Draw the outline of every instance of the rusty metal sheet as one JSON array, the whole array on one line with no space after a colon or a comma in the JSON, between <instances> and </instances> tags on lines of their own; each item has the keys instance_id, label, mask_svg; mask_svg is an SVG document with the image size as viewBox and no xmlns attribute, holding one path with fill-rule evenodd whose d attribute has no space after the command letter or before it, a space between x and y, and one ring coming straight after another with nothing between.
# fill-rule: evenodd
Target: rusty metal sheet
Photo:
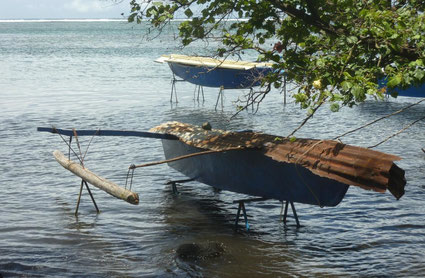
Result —
<instances>
[{"instance_id":1,"label":"rusty metal sheet","mask_svg":"<svg viewBox=\"0 0 425 278\"><path fill-rule=\"evenodd\" d=\"M359 186L364 189L384 193L387 189L398 199L403 195L406 182L403 170L393 162L402 159L397 156L365 148L340 143L332 140L300 139L293 141L283 137L254 132L233 132L214 129L210 130L205 130L200 127L177 122L167 122L149 130L153 132L171 134L177 136L179 140L187 144L198 148L221 151L238 148L243 149L257 149L267 156L279 162L295 164L308 169L316 175L336 180L349 185Z\"/></svg>"}]
</instances>

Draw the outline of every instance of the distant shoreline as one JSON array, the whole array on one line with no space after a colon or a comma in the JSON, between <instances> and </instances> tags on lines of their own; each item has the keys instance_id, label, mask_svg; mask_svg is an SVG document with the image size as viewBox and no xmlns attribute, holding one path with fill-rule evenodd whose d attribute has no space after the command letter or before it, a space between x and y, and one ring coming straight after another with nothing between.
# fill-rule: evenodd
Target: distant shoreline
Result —
<instances>
[{"instance_id":1,"label":"distant shoreline","mask_svg":"<svg viewBox=\"0 0 425 278\"><path fill-rule=\"evenodd\" d=\"M127 22L127 18L123 18L99 19L89 19L80 18L82 19L75 18L71 18L69 19L0 19L0 23L34 23L41 22L39 23L50 22ZM170 20L174 22L179 22L189 20L189 21L192 19L177 18L175 19ZM225 21L245 21L248 19L229 19ZM147 20L141 20L144 21L149 21Z\"/></svg>"},{"instance_id":2,"label":"distant shoreline","mask_svg":"<svg viewBox=\"0 0 425 278\"><path fill-rule=\"evenodd\" d=\"M123 18L122 19L118 18L114 18L116 19L0 19L0 23L6 23L25 22L118 22L122 21L123 22L127 22L127 19Z\"/></svg>"}]
</instances>

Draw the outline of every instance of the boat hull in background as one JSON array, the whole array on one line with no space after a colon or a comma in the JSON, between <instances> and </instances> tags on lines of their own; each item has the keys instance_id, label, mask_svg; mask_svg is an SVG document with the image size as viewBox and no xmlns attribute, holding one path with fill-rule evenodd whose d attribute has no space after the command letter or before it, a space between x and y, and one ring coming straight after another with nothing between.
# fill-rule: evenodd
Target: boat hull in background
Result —
<instances>
[{"instance_id":1,"label":"boat hull in background","mask_svg":"<svg viewBox=\"0 0 425 278\"><path fill-rule=\"evenodd\" d=\"M261 79L266 75L273 70L271 67L256 67L248 69L232 69L226 68L186 65L178 63L168 62L169 67L175 75L188 82L198 85L208 87L214 87L226 89L246 89L261 85Z\"/></svg>"}]
</instances>

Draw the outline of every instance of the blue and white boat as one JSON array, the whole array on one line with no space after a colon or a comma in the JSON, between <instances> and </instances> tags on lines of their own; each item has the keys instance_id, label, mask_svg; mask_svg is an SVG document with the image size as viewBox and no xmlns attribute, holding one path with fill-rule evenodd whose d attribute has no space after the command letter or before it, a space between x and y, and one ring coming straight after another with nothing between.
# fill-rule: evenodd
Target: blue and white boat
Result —
<instances>
[{"instance_id":1,"label":"blue and white boat","mask_svg":"<svg viewBox=\"0 0 425 278\"><path fill-rule=\"evenodd\" d=\"M273 71L272 64L270 63L263 63L244 61L222 60L205 57L172 54L170 55L164 55L157 59L156 62L168 64L174 75L185 81L201 86L210 87L214 87L224 89L248 89L260 85L264 76Z\"/></svg>"}]
</instances>

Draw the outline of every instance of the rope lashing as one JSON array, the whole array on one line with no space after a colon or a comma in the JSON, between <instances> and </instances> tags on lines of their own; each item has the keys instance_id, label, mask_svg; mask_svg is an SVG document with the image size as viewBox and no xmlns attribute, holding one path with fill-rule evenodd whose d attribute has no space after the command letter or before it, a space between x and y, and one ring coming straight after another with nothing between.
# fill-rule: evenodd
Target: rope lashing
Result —
<instances>
[{"instance_id":1,"label":"rope lashing","mask_svg":"<svg viewBox=\"0 0 425 278\"><path fill-rule=\"evenodd\" d=\"M132 188L132 185L134 174L135 167L134 166L136 165L132 164L131 164L129 168L127 173L125 185L125 189L127 189L127 184L129 184L129 190L133 189ZM130 178L130 182L128 183L129 178ZM131 175L130 173L131 171Z\"/></svg>"}]
</instances>

